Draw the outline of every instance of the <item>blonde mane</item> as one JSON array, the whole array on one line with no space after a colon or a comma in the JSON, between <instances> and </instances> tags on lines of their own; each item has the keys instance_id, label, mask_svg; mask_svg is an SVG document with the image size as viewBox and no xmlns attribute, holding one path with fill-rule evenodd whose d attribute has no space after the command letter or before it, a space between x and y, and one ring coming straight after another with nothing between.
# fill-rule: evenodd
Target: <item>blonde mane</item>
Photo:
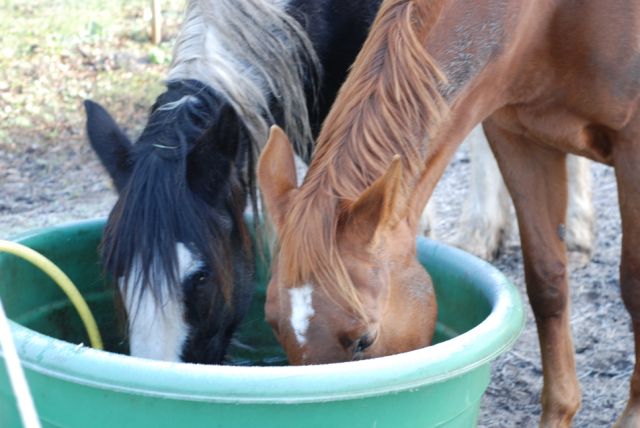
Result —
<instances>
[{"instance_id":1,"label":"blonde mane","mask_svg":"<svg viewBox=\"0 0 640 428\"><path fill-rule=\"evenodd\" d=\"M167 77L167 81L194 79L207 84L225 98L243 120L255 147L260 150L267 140L269 126L275 122L271 104L271 95L277 99L282 112L284 128L296 146L297 152L306 159L313 144L305 93L305 83L315 92L321 73L321 65L310 39L301 24L288 14L284 2L277 0L189 0L184 21L175 45L173 61Z\"/></svg>"},{"instance_id":2,"label":"blonde mane","mask_svg":"<svg viewBox=\"0 0 640 428\"><path fill-rule=\"evenodd\" d=\"M413 185L424 166L424 143L428 132L447 110L441 91L447 79L424 48L427 34L440 13L443 0L390 0L383 3L365 43L325 122L319 137L312 163L304 183L296 196L281 235L281 257L286 260L283 281L291 288L310 281L324 288L328 296L354 310L358 316L364 316L362 304L337 250L336 236L339 220L345 208L386 171L393 156L401 155L405 182Z\"/></svg>"}]
</instances>

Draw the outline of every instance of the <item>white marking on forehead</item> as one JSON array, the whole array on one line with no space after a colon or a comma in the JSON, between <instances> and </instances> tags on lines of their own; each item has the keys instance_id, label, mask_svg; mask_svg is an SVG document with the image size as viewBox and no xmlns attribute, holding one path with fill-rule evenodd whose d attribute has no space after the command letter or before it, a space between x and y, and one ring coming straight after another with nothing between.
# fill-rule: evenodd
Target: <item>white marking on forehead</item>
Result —
<instances>
[{"instance_id":1,"label":"white marking on forehead","mask_svg":"<svg viewBox=\"0 0 640 428\"><path fill-rule=\"evenodd\" d=\"M163 293L162 303L154 298L153 294L147 290L141 296L138 291L140 287L135 282L139 277L140 268L139 261L135 261L130 281L126 286L127 294L123 293L125 306L129 315L130 354L137 357L176 362L180 362L184 344L189 334L189 326L185 319L185 307L181 293ZM179 278L183 280L203 265L202 261L182 243L177 243L176 248ZM163 284L156 284L164 290L169 289L165 278ZM122 291L124 284L121 278L119 282Z\"/></svg>"},{"instance_id":2,"label":"white marking on forehead","mask_svg":"<svg viewBox=\"0 0 640 428\"><path fill-rule=\"evenodd\" d=\"M290 322L296 336L299 346L306 344L307 340L306 335L309 325L309 320L315 313L312 304L312 298L313 288L311 284L306 284L300 287L289 289L289 293L291 302L291 315Z\"/></svg>"}]
</instances>

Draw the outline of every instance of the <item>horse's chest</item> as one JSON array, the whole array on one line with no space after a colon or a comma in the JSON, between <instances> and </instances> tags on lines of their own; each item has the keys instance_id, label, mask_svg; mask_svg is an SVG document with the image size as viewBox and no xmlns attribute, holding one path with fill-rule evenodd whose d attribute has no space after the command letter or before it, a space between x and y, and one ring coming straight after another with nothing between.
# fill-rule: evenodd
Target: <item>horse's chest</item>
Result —
<instances>
[{"instance_id":1,"label":"horse's chest","mask_svg":"<svg viewBox=\"0 0 640 428\"><path fill-rule=\"evenodd\" d=\"M612 141L611 134L606 127L597 125L563 106L540 105L542 106L529 106L507 107L496 112L492 117L501 127L522 138L523 142L534 142L552 147L564 152L585 156L601 163L611 164Z\"/></svg>"}]
</instances>

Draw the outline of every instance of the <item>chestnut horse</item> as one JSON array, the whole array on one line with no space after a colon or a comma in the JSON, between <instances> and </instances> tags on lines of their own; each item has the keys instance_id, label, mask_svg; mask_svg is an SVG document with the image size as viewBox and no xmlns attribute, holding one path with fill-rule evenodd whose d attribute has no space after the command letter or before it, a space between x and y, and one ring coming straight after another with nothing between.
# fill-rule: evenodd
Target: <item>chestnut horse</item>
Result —
<instances>
[{"instance_id":1,"label":"chestnut horse","mask_svg":"<svg viewBox=\"0 0 640 428\"><path fill-rule=\"evenodd\" d=\"M637 352L640 352L640 119L639 115L640 85L640 2L618 0L552 1L479 0L472 3L460 0L386 0L382 6L367 39L321 131L307 177L299 189L295 184L291 150L284 133L274 128L258 164L258 179L280 240L280 250L274 260L266 307L267 317L293 364L318 363L387 355L429 344L436 310L428 278L415 260L414 239L417 219L456 148L475 125L481 121L516 209L524 256L527 290L538 327L544 375L541 426L568 427L581 402L569 323L566 249L562 234L567 202L567 152L615 167L623 229L621 272L621 295L632 318ZM628 405L616 424L625 427L640 427L640 366L635 366Z\"/></svg>"}]
</instances>

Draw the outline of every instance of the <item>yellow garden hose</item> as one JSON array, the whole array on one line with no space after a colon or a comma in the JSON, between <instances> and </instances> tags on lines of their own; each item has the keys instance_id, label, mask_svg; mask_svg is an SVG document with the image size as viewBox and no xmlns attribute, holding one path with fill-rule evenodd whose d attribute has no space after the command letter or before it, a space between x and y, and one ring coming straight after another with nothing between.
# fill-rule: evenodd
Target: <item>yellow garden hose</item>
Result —
<instances>
[{"instance_id":1,"label":"yellow garden hose","mask_svg":"<svg viewBox=\"0 0 640 428\"><path fill-rule=\"evenodd\" d=\"M71 280L55 264L39 253L23 245L10 241L0 240L0 252L9 253L26 260L45 272L66 294L76 309L84 325L93 348L103 349L102 340L94 318L87 304ZM3 351L11 385L14 391L19 412L24 428L41 428L41 426L25 376L20 363L12 337L8 321L6 317L1 299L0 300L0 344Z\"/></svg>"},{"instance_id":2,"label":"yellow garden hose","mask_svg":"<svg viewBox=\"0 0 640 428\"><path fill-rule=\"evenodd\" d=\"M28 261L46 273L62 290L67 296L77 311L83 323L89 338L92 348L103 350L103 343L95 320L86 302L68 276L63 272L54 264L44 256L30 248L12 241L0 240L0 252L4 252L12 254Z\"/></svg>"}]
</instances>

